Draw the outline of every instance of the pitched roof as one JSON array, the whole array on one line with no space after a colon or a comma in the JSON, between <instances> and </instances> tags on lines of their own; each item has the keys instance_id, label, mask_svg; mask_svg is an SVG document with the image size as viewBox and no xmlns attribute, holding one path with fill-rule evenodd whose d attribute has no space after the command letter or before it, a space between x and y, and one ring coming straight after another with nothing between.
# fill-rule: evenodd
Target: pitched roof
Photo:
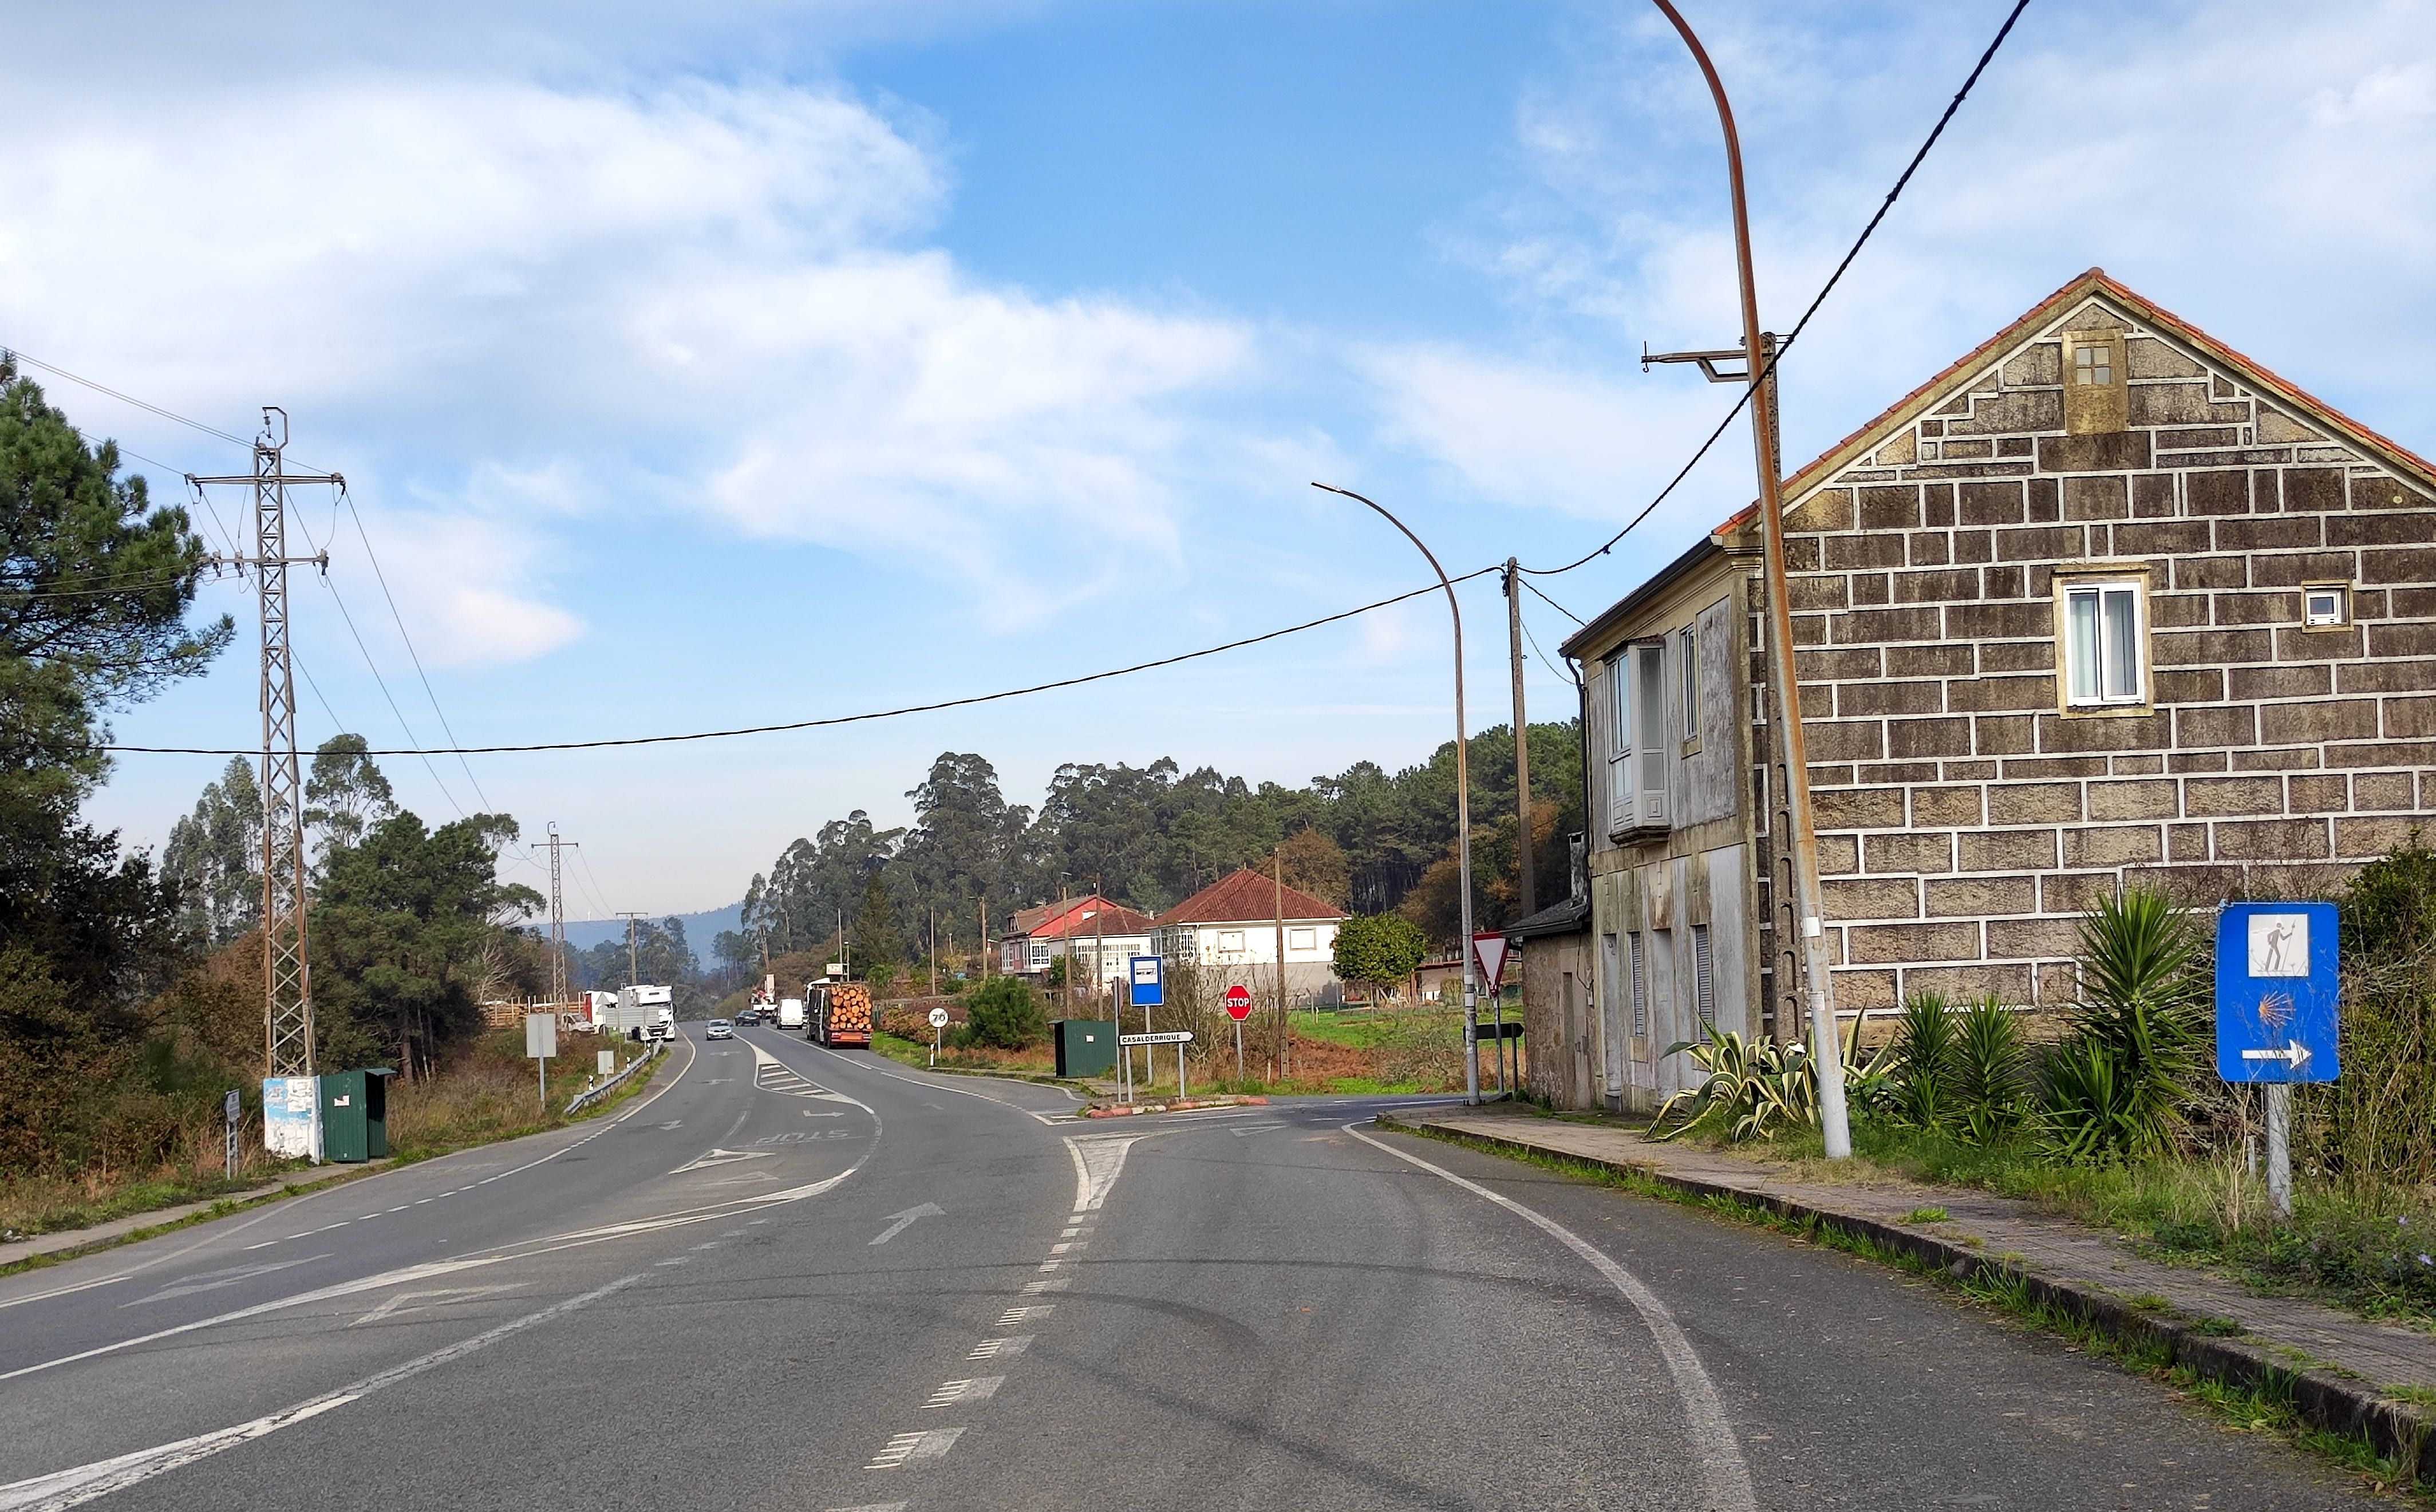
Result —
<instances>
[{"instance_id":1,"label":"pitched roof","mask_svg":"<svg viewBox=\"0 0 2436 1512\"><path fill-rule=\"evenodd\" d=\"M2101 295L2134 316L2193 347L2215 362L2236 373L2260 392L2339 433L2371 454L2436 484L2436 465L2337 410L2270 370L2110 277L2101 268L2091 268L2037 304L2018 319L1909 392L1784 480L1781 495L1789 502L1879 444L1958 383L1972 378L1986 362L2036 335L2041 328L2093 295ZM1743 520L1749 508L1714 532L1720 535Z\"/></svg>"},{"instance_id":2,"label":"pitched roof","mask_svg":"<svg viewBox=\"0 0 2436 1512\"><path fill-rule=\"evenodd\" d=\"M1153 917L1095 895L1074 901L1061 913L1044 920L1029 933L1035 939L1083 939L1105 933L1118 935L1146 935L1157 926Z\"/></svg>"},{"instance_id":3,"label":"pitched roof","mask_svg":"<svg viewBox=\"0 0 2436 1512\"><path fill-rule=\"evenodd\" d=\"M1038 905L1016 911L1010 917L1006 937L1029 935L1057 909L1055 905Z\"/></svg>"},{"instance_id":4,"label":"pitched roof","mask_svg":"<svg viewBox=\"0 0 2436 1512\"><path fill-rule=\"evenodd\" d=\"M1159 916L1157 924L1172 925L1268 921L1275 918L1279 900L1272 878L1248 869L1241 869L1188 898ZM1340 919L1346 916L1341 910L1290 885L1282 889L1283 917L1290 920Z\"/></svg>"}]
</instances>

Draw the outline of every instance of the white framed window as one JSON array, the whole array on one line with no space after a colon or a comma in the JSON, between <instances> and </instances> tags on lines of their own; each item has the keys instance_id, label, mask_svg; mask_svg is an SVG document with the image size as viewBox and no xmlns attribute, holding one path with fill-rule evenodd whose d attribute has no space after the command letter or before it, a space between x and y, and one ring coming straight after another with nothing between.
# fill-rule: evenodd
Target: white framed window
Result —
<instances>
[{"instance_id":1,"label":"white framed window","mask_svg":"<svg viewBox=\"0 0 2436 1512\"><path fill-rule=\"evenodd\" d=\"M2110 342L2092 341L2076 345L2073 350L2075 382L2083 386L2105 387L2114 384L2113 349Z\"/></svg>"},{"instance_id":2,"label":"white framed window","mask_svg":"<svg viewBox=\"0 0 2436 1512\"><path fill-rule=\"evenodd\" d=\"M1667 823L1666 788L1668 766L1664 691L1665 641L1660 640L1631 645L1608 661L1610 831L1617 837L1641 828L1663 828Z\"/></svg>"},{"instance_id":3,"label":"white framed window","mask_svg":"<svg viewBox=\"0 0 2436 1512\"><path fill-rule=\"evenodd\" d=\"M1687 626L1679 634L1679 683L1682 706L1681 738L1688 742L1699 739L1699 683L1696 626Z\"/></svg>"},{"instance_id":4,"label":"white framed window","mask_svg":"<svg viewBox=\"0 0 2436 1512\"><path fill-rule=\"evenodd\" d=\"M2338 629L2349 625L2349 584L2327 582L2303 584L2304 628L2309 630Z\"/></svg>"},{"instance_id":5,"label":"white framed window","mask_svg":"<svg viewBox=\"0 0 2436 1512\"><path fill-rule=\"evenodd\" d=\"M1640 726L1650 735L1637 754L1638 774L1635 819L1638 826L1663 827L1668 820L1666 794L1668 761L1661 732L1664 731L1664 647L1662 641L1635 647L1633 691L1637 702Z\"/></svg>"},{"instance_id":6,"label":"white framed window","mask_svg":"<svg viewBox=\"0 0 2436 1512\"><path fill-rule=\"evenodd\" d=\"M1287 944L1290 950L1314 950L1317 948L1317 931L1313 929L1299 929L1287 931Z\"/></svg>"},{"instance_id":7,"label":"white framed window","mask_svg":"<svg viewBox=\"0 0 2436 1512\"><path fill-rule=\"evenodd\" d=\"M1609 659L1605 664L1609 722L1607 749L1610 793L1609 826L1611 833L1620 834L1632 827L1635 806L1630 772L1631 739L1631 700L1629 695L1628 651Z\"/></svg>"},{"instance_id":8,"label":"white framed window","mask_svg":"<svg viewBox=\"0 0 2436 1512\"><path fill-rule=\"evenodd\" d=\"M1044 941L1032 941L1029 947L1029 963L1035 967L1045 968L1051 961L1051 945Z\"/></svg>"},{"instance_id":9,"label":"white framed window","mask_svg":"<svg viewBox=\"0 0 2436 1512\"><path fill-rule=\"evenodd\" d=\"M1244 930L1223 930L1218 932L1218 949L1223 952L1242 952L1244 948L1245 936Z\"/></svg>"},{"instance_id":10,"label":"white framed window","mask_svg":"<svg viewBox=\"0 0 2436 1512\"><path fill-rule=\"evenodd\" d=\"M2065 706L2072 708L2136 707L2148 703L2148 626L2145 606L2146 579L2136 578L2071 580L2060 582L2061 641L2059 660Z\"/></svg>"}]
</instances>

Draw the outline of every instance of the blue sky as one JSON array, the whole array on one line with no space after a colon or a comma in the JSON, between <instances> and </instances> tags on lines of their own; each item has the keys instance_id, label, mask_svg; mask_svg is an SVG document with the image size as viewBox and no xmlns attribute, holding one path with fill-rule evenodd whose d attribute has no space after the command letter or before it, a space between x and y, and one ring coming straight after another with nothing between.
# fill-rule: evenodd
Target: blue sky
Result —
<instances>
[{"instance_id":1,"label":"blue sky","mask_svg":"<svg viewBox=\"0 0 2436 1512\"><path fill-rule=\"evenodd\" d=\"M1639 372L1639 348L1727 345L1737 337L1716 132L1696 73L1654 15L1628 5L1089 4L432 5L371 18L339 8L114 3L12 16L0 162L0 342L240 434L268 401L294 416L294 461L343 471L450 727L480 744L759 723L945 698L1188 650L1367 601L1424 582L1418 558L1367 513L1305 486L1322 477L1390 502L1455 569L1571 560L1637 510L1731 398L1681 369ZM2423 6L2109 5L2040 1L1786 370L1787 461L1805 459L2088 265L2110 271L2409 446L2436 447L2436 399L2413 357L2436 332L2436 21ZM891 823L938 751L980 750L1029 804L1060 760L1177 759L1294 783L1358 759L1418 760L1449 731L1445 617L1426 600L1221 660L985 709L711 746L387 764L409 806L436 820L485 804L584 842L571 914L722 905L792 838L858 806ZM1742 112L1767 321L1791 322L1992 33L2005 5L1690 4ZM306 738L347 726L388 745L440 730L350 523L309 497L299 519L333 550L331 584L299 583ZM1749 496L1741 434L1611 558L1542 586L1589 615ZM241 746L255 738L252 669L242 646L210 676L113 718L127 742ZM92 808L131 844L157 843L220 762L130 756ZM76 420L180 471L241 472L243 453L62 381L51 384ZM1505 721L1502 604L1488 581L1466 590L1476 726ZM1534 663L1534 711L1562 711L1570 687ZM1551 652L1566 624L1533 600L1528 617ZM339 619L344 600L388 695Z\"/></svg>"}]
</instances>

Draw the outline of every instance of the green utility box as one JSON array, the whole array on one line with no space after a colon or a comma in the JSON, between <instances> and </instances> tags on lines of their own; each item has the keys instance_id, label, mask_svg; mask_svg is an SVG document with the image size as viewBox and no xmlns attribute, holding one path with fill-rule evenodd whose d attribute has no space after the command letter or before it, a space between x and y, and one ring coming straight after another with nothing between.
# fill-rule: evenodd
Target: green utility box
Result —
<instances>
[{"instance_id":1,"label":"green utility box","mask_svg":"<svg viewBox=\"0 0 2436 1512\"><path fill-rule=\"evenodd\" d=\"M1076 1078L1108 1073L1114 1069L1117 1047L1117 1025L1109 1019L1055 1020L1051 1026L1055 1058L1055 1074L1060 1078Z\"/></svg>"},{"instance_id":2,"label":"green utility box","mask_svg":"<svg viewBox=\"0 0 2436 1512\"><path fill-rule=\"evenodd\" d=\"M370 1068L324 1074L319 1078L323 1160L351 1164L384 1157L390 1153L386 1128L386 1080L395 1073L390 1068Z\"/></svg>"}]
</instances>

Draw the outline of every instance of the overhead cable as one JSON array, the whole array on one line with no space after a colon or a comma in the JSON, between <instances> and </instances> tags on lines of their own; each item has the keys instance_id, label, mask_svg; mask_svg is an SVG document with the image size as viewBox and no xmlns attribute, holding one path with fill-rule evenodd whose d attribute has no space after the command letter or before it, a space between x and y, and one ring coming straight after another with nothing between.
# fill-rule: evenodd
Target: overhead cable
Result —
<instances>
[{"instance_id":1,"label":"overhead cable","mask_svg":"<svg viewBox=\"0 0 2436 1512\"><path fill-rule=\"evenodd\" d=\"M1552 568L1522 567L1518 570L1534 576L1553 576L1570 572L1604 555L1643 522L1679 487L1782 364L1784 357L1899 198L2010 32L2029 0L2017 0L2001 26L1888 194L1792 329L1778 339L1777 346L1733 405L1682 467L1633 518L1594 550L1562 566Z\"/></svg>"}]
</instances>

